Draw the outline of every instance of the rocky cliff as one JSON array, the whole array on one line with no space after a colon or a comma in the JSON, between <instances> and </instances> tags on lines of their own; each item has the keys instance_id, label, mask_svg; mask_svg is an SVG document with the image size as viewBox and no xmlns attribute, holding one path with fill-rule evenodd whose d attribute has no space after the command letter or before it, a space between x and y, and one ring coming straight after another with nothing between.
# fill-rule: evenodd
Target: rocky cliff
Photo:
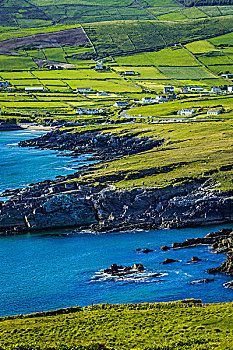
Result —
<instances>
[{"instance_id":1,"label":"rocky cliff","mask_svg":"<svg viewBox=\"0 0 233 350\"><path fill-rule=\"evenodd\" d=\"M229 222L233 219L232 207L233 199L229 194L215 191L206 183L198 181L174 187L170 186L162 189L133 189L117 190L110 186L89 187L78 183L75 179L66 178L60 180L43 182L24 189L14 195L10 200L0 203L0 229L5 232L13 229L39 229L59 227L77 226L87 227L96 231L102 231L123 230L135 228L173 228Z\"/></svg>"},{"instance_id":2,"label":"rocky cliff","mask_svg":"<svg viewBox=\"0 0 233 350\"><path fill-rule=\"evenodd\" d=\"M233 199L231 192L223 192L215 190L212 181L205 178L193 180L186 179L179 185L172 185L162 188L143 188L117 189L109 184L113 178L103 177L98 177L98 186L80 181L80 174L90 171L90 168L85 168L74 174L59 178L54 181L45 181L26 188L13 191L6 195L13 195L7 202L0 202L0 228L2 232L6 232L43 229L59 227L86 227L95 231L109 231L139 228L149 229L154 228L175 228L228 222L233 220L233 215L232 211ZM92 153L96 159L104 159L120 157L125 154L132 154L142 152L161 145L164 141L148 137L136 137L136 135L114 135L98 131L78 133L57 130L39 138L19 143L23 146L29 146L72 151L74 155ZM111 175L115 180L123 174L118 173Z\"/></svg>"}]
</instances>

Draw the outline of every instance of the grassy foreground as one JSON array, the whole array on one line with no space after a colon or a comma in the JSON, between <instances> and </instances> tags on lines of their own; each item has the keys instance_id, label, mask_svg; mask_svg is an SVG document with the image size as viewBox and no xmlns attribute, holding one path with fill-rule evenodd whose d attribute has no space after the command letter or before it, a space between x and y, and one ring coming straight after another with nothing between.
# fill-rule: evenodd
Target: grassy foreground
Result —
<instances>
[{"instance_id":1,"label":"grassy foreground","mask_svg":"<svg viewBox=\"0 0 233 350\"><path fill-rule=\"evenodd\" d=\"M92 307L62 309L50 312L21 316L0 318L0 349L71 349L106 349L99 344L104 344L107 348L118 350L129 349L142 349L146 350L165 349L232 349L233 321L232 303L212 304L201 304L201 300L186 300L175 302L164 303L118 304L114 305L106 304L97 305Z\"/></svg>"}]
</instances>

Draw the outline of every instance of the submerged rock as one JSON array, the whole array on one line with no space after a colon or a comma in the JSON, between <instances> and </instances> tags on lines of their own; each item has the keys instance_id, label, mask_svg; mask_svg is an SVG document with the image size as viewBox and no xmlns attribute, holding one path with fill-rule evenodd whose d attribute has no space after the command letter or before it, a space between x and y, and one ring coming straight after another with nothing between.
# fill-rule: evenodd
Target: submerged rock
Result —
<instances>
[{"instance_id":1,"label":"submerged rock","mask_svg":"<svg viewBox=\"0 0 233 350\"><path fill-rule=\"evenodd\" d=\"M215 281L215 279L210 279L206 278L208 279L203 279L190 282L188 284L192 285L202 283L209 283Z\"/></svg>"},{"instance_id":2,"label":"submerged rock","mask_svg":"<svg viewBox=\"0 0 233 350\"><path fill-rule=\"evenodd\" d=\"M181 260L177 260L166 258L161 264L165 265L166 264L175 263L173 262L178 262Z\"/></svg>"}]
</instances>

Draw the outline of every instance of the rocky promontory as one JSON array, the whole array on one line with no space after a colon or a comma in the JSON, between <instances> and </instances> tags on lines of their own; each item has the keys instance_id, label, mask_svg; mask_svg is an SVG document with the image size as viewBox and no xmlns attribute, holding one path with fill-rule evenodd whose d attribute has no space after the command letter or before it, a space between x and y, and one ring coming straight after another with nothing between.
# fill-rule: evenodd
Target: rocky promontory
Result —
<instances>
[{"instance_id":1,"label":"rocky promontory","mask_svg":"<svg viewBox=\"0 0 233 350\"><path fill-rule=\"evenodd\" d=\"M21 232L44 229L70 227L85 228L101 232L138 229L179 228L229 222L233 219L232 207L233 203L232 193L215 190L214 183L207 177L196 179L185 179L177 185L170 185L160 188L115 188L111 183L125 178L123 171L108 175L98 176L98 182L93 181L92 183L82 181L82 175L89 172L95 167L92 165L84 167L74 174L60 177L55 180L32 184L28 187L10 192L11 198L4 202L0 202L0 230L4 233ZM72 127L69 132L62 130L56 130L39 138L21 142L19 145L62 150L70 150L75 157L81 154L92 154L93 159L100 160L116 159L123 156L150 150L161 145L165 141L148 137L137 137L137 135L114 135L96 130L94 132L86 131L77 133ZM168 167L144 169L126 176L133 178L137 177L150 176L152 172L161 174L169 171Z\"/></svg>"}]
</instances>

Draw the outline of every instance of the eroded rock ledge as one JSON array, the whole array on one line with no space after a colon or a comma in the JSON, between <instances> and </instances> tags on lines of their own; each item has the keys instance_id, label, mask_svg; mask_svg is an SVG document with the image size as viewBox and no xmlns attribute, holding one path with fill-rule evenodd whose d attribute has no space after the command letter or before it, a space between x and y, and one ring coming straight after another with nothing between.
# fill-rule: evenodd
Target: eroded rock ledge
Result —
<instances>
[{"instance_id":1,"label":"eroded rock ledge","mask_svg":"<svg viewBox=\"0 0 233 350\"><path fill-rule=\"evenodd\" d=\"M0 203L0 231L4 233L24 232L30 230L70 227L80 227L95 231L113 231L139 229L174 228L205 225L232 221L233 217L232 209L233 199L231 192L222 192L215 190L212 181L205 178L193 180L185 179L182 184L174 186L170 185L161 189L149 188L117 189L107 184L120 179L124 174L119 173L107 176L98 177L98 186L88 185L78 180L79 176L85 172L91 170L91 166L71 175L60 177L54 181L46 181L32 185L26 188L12 191L10 200ZM91 153L95 155L96 159L113 159L121 156L145 151L161 145L163 141L147 137L142 138L130 135L115 136L97 131L93 132L71 133L57 130L37 139L21 142L21 146L29 146L72 151L74 155ZM154 173L162 170L153 168ZM162 169L165 173L170 169ZM147 174L140 174L140 176L147 176Z\"/></svg>"},{"instance_id":2,"label":"eroded rock ledge","mask_svg":"<svg viewBox=\"0 0 233 350\"><path fill-rule=\"evenodd\" d=\"M177 249L188 248L203 244L212 245L213 253L223 253L227 254L226 260L219 266L215 268L208 269L207 272L211 274L224 273L229 275L233 275L233 232L231 228L230 229L226 228L228 229L223 229L217 232L212 232L201 238L196 238L186 239L186 241L179 243L173 243L171 247L167 246L161 247L161 250L166 251L172 249Z\"/></svg>"},{"instance_id":3,"label":"eroded rock ledge","mask_svg":"<svg viewBox=\"0 0 233 350\"><path fill-rule=\"evenodd\" d=\"M162 139L157 139L149 137L139 137L135 134L130 136L128 135L113 135L110 133L103 133L100 131L84 131L79 133L72 130L56 130L37 138L19 142L19 146L24 147L38 147L42 149L50 149L62 151L67 150L71 150L74 157L84 154L91 154L93 160L106 160L118 158L126 155L130 155L150 150L152 148L160 146L165 141Z\"/></svg>"},{"instance_id":4,"label":"eroded rock ledge","mask_svg":"<svg viewBox=\"0 0 233 350\"><path fill-rule=\"evenodd\" d=\"M173 228L229 222L233 219L233 214L231 208L233 200L229 194L216 192L205 183L198 181L174 187L170 186L162 189L130 189L118 190L104 186L90 187L80 184L74 179L70 179L70 175L61 180L39 183L24 189L14 195L10 200L0 203L0 231L7 232L25 230L33 230L72 226L85 227L95 231L105 231L124 230L138 228L148 229L159 228Z\"/></svg>"}]
</instances>

